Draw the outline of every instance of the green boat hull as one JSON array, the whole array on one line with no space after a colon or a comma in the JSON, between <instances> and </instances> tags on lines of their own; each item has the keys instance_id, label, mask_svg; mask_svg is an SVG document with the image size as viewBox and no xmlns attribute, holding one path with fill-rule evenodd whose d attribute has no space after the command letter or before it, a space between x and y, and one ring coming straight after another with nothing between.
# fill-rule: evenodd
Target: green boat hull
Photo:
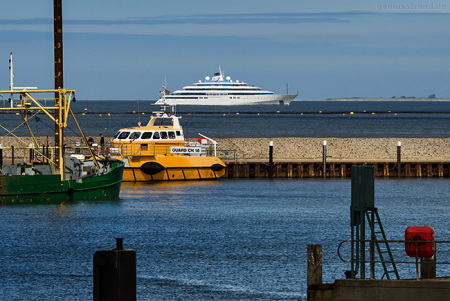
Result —
<instances>
[{"instance_id":1,"label":"green boat hull","mask_svg":"<svg viewBox=\"0 0 450 301\"><path fill-rule=\"evenodd\" d=\"M80 181L70 180L61 181L60 175L26 175L0 176L0 203L55 202L89 200L112 199L118 199L123 175L124 165L122 161L112 162L112 168L108 173L82 178Z\"/></svg>"}]
</instances>

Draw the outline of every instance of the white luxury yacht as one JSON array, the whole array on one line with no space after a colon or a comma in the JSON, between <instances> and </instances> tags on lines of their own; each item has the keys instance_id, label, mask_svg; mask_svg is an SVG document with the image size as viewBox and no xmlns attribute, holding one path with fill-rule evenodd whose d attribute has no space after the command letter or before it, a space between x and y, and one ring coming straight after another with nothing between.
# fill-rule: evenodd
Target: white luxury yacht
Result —
<instances>
[{"instance_id":1,"label":"white luxury yacht","mask_svg":"<svg viewBox=\"0 0 450 301\"><path fill-rule=\"evenodd\" d=\"M262 90L258 87L248 85L244 82L234 81L228 76L225 78L223 73L219 66L219 72L214 74L211 79L208 75L203 82L201 81L190 86L184 86L181 90L177 90L171 93L165 89L161 92L164 94L155 104L161 105L165 103L169 105L257 105L288 105L298 94L291 94L277 95L270 91L266 91Z\"/></svg>"}]
</instances>

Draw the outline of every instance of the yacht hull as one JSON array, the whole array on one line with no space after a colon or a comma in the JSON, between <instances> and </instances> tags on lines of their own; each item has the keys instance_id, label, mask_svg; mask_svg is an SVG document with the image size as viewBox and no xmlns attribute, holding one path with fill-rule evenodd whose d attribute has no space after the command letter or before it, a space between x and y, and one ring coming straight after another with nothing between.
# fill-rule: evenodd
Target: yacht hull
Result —
<instances>
[{"instance_id":1,"label":"yacht hull","mask_svg":"<svg viewBox=\"0 0 450 301\"><path fill-rule=\"evenodd\" d=\"M281 94L279 95L266 95L248 96L242 95L238 97L222 96L218 96L198 97L194 96L186 97L179 97L176 95L166 95L165 100L166 104L171 105L213 105L220 106L247 105L289 105L292 100L298 95L296 94ZM164 98L158 100L155 104L160 105L164 105Z\"/></svg>"}]
</instances>

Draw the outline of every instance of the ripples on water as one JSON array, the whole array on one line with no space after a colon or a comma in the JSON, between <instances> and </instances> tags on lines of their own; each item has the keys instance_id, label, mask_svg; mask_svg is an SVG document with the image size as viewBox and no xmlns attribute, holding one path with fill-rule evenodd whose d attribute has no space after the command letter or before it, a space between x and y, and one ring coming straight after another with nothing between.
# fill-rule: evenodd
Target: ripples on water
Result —
<instances>
[{"instance_id":1,"label":"ripples on water","mask_svg":"<svg viewBox=\"0 0 450 301\"><path fill-rule=\"evenodd\" d=\"M390 137L394 138L421 137L448 137L450 125L450 101L297 101L288 106L180 106L176 109L183 118L181 121L188 138L195 138L199 132L214 138L258 137ZM77 101L72 107L85 133L97 138L101 132L107 136L112 136L121 128L135 126L140 122L146 124L152 111L158 110L159 106L151 106L149 101ZM37 136L52 135L54 128L43 115L38 123L33 120L29 123ZM2 125L6 125L8 129L13 129L19 123L15 114L2 114ZM76 128L72 121L65 133L70 136ZM28 133L24 128L14 133L23 135ZM0 136L7 133L0 128Z\"/></svg>"},{"instance_id":2,"label":"ripples on water","mask_svg":"<svg viewBox=\"0 0 450 301\"><path fill-rule=\"evenodd\" d=\"M121 201L80 202L67 204L22 205L0 205L0 257L2 261L0 269L0 296L6 300L92 300L92 266L94 251L115 248L114 237L124 237L124 247L137 249L137 300L306 300L306 244L323 244L324 282L332 282L337 278L344 278L343 272L350 267L338 259L336 251L339 241L350 238L350 180L314 180L235 180L149 184L123 183ZM448 199L450 183L448 179L376 179L376 202L388 239L403 239L406 226L433 226L438 240L449 240L450 230L448 226L449 214ZM399 265L401 278L415 278L414 265ZM448 246L438 249L438 260L448 260L450 254ZM393 246L395 259L405 259L403 245ZM438 276L450 275L450 266L438 266Z\"/></svg>"}]
</instances>

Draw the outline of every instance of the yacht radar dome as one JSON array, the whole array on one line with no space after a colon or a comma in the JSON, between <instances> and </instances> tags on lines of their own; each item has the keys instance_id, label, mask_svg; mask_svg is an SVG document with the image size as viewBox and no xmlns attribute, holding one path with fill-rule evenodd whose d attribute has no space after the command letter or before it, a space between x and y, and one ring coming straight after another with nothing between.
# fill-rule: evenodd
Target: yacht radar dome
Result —
<instances>
[{"instance_id":1,"label":"yacht radar dome","mask_svg":"<svg viewBox=\"0 0 450 301\"><path fill-rule=\"evenodd\" d=\"M226 78L227 81L230 81L231 79L230 75L229 77L228 75Z\"/></svg>"},{"instance_id":2,"label":"yacht radar dome","mask_svg":"<svg viewBox=\"0 0 450 301\"><path fill-rule=\"evenodd\" d=\"M206 81L209 81L210 79L209 75L208 77L207 75L205 78Z\"/></svg>"}]
</instances>

